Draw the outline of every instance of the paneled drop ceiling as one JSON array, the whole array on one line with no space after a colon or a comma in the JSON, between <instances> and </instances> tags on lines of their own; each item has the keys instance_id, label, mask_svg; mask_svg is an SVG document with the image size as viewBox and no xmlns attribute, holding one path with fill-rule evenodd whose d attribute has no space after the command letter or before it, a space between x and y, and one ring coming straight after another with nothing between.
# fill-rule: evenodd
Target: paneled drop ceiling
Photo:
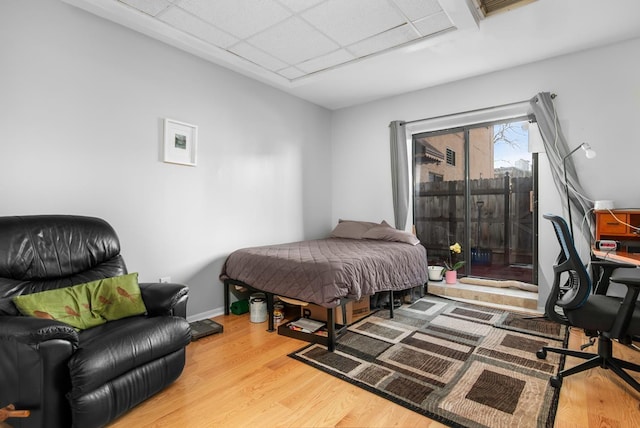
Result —
<instances>
[{"instance_id":1,"label":"paneled drop ceiling","mask_svg":"<svg viewBox=\"0 0 640 428\"><path fill-rule=\"evenodd\" d=\"M238 57L250 65L259 67L264 74L272 74L292 82L317 73L448 31L455 31L461 24L453 22L438 0L102 0L107 7L140 19L152 20L154 25L167 31L191 36L211 53ZM466 26L473 21L468 19Z\"/></svg>"},{"instance_id":2,"label":"paneled drop ceiling","mask_svg":"<svg viewBox=\"0 0 640 428\"><path fill-rule=\"evenodd\" d=\"M392 48L445 31L455 29L454 25L436 0L357 0L343 1L309 0L210 1L206 0L185 0L175 3L164 0L160 1L120 0L125 4L150 15L180 31L188 33L214 46L227 51L289 80L294 80Z\"/></svg>"},{"instance_id":3,"label":"paneled drop ceiling","mask_svg":"<svg viewBox=\"0 0 640 428\"><path fill-rule=\"evenodd\" d=\"M434 85L627 38L640 36L640 0L615 0L622 5L621 10L590 7L585 3L598 4L596 0L62 0L71 4L194 54L328 108L333 109ZM606 14L612 10L621 17L616 26L597 17ZM503 4L508 12L495 14L496 4ZM638 15L630 18L628 11Z\"/></svg>"}]
</instances>

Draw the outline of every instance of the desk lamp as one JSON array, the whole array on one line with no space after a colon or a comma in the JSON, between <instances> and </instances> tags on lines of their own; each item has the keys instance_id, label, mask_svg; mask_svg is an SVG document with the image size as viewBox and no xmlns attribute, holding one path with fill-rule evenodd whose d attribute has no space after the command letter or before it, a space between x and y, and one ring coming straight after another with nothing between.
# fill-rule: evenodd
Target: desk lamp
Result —
<instances>
[{"instance_id":1,"label":"desk lamp","mask_svg":"<svg viewBox=\"0 0 640 428\"><path fill-rule=\"evenodd\" d=\"M596 157L596 152L592 149L588 143L584 143L573 149L573 150L563 157L563 171L564 175L565 191L567 200L567 204L569 221L570 231L573 239L573 231L570 201L569 189L567 177L566 163L567 159L580 149L584 150L587 159L592 159Z\"/></svg>"}]
</instances>

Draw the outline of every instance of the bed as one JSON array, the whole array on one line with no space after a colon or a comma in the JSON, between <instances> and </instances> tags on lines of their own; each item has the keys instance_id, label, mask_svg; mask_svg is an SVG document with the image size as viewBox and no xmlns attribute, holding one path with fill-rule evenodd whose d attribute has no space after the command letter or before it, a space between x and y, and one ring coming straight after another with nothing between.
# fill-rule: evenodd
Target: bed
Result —
<instances>
[{"instance_id":1,"label":"bed","mask_svg":"<svg viewBox=\"0 0 640 428\"><path fill-rule=\"evenodd\" d=\"M323 306L331 310L350 300L354 300L383 291L399 291L423 285L427 280L427 265L426 250L412 234L394 229L384 222L380 223L353 221L340 221L329 238L239 249L230 254L224 263L220 277L225 286L225 314L229 309L229 286L240 285L268 293L269 329L273 330L271 311L273 294ZM328 310L328 318L333 319L332 312Z\"/></svg>"}]
</instances>

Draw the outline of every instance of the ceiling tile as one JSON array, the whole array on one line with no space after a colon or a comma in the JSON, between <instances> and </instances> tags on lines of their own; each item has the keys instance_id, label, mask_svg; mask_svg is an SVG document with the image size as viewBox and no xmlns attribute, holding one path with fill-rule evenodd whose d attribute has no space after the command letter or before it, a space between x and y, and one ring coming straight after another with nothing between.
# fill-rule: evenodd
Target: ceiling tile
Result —
<instances>
[{"instance_id":1,"label":"ceiling tile","mask_svg":"<svg viewBox=\"0 0 640 428\"><path fill-rule=\"evenodd\" d=\"M359 41L390 29L404 23L404 17L386 0L327 0L327 1L301 14L303 18L343 46Z\"/></svg>"},{"instance_id":2,"label":"ceiling tile","mask_svg":"<svg viewBox=\"0 0 640 428\"><path fill-rule=\"evenodd\" d=\"M278 0L281 4L288 8L296 13L307 9L325 0Z\"/></svg>"},{"instance_id":3,"label":"ceiling tile","mask_svg":"<svg viewBox=\"0 0 640 428\"><path fill-rule=\"evenodd\" d=\"M218 0L214 1L206 0L183 0L179 5L184 9L206 21L238 38L243 39L259 32L290 16L290 12L274 0Z\"/></svg>"},{"instance_id":4,"label":"ceiling tile","mask_svg":"<svg viewBox=\"0 0 640 428\"><path fill-rule=\"evenodd\" d=\"M360 57L368 55L388 49L411 41L422 37L410 25L406 24L405 25L398 27L348 46L348 50L357 56Z\"/></svg>"},{"instance_id":5,"label":"ceiling tile","mask_svg":"<svg viewBox=\"0 0 640 428\"><path fill-rule=\"evenodd\" d=\"M412 21L441 12L442 8L437 0L393 0L406 16Z\"/></svg>"},{"instance_id":6,"label":"ceiling tile","mask_svg":"<svg viewBox=\"0 0 640 428\"><path fill-rule=\"evenodd\" d=\"M162 20L175 28L190 34L216 46L226 48L238 42L238 39L204 22L178 7L172 6L159 15L158 19Z\"/></svg>"},{"instance_id":7,"label":"ceiling tile","mask_svg":"<svg viewBox=\"0 0 640 428\"><path fill-rule=\"evenodd\" d=\"M147 14L154 16L166 8L170 5L169 1L165 0L117 0Z\"/></svg>"},{"instance_id":8,"label":"ceiling tile","mask_svg":"<svg viewBox=\"0 0 640 428\"><path fill-rule=\"evenodd\" d=\"M505 68L640 37L640 28L636 17L640 16L640 0L617 0L615 8L571 7L575 0L525 0L527 6L484 20L479 15L471 0L438 0L443 13L428 14L435 5L435 0L387 0L386 4L376 0L59 0L205 59L330 109L340 108ZM310 80L303 78L307 73L293 65L273 71L261 68L248 60L241 61L237 55L225 49L238 45L240 41L224 48L212 46L210 50L202 40L214 41L218 37L189 24L188 18L169 15L168 4L184 9L196 18L263 51L260 47L240 38L246 35L254 36L276 25L280 18L289 19L296 16L320 32L321 27L304 20L305 13L322 20L327 28L335 27L347 33L348 44L339 47L340 40L316 35L324 49L315 49L313 39L307 43L297 40L300 34L279 37L285 43L293 42L291 50L275 44L275 51L280 55L303 62L344 49L356 55L366 55L366 60L354 60L327 73L317 71ZM401 16L401 23L369 35L372 39L351 37L349 33L362 31L361 19L381 7L391 7L391 17ZM421 44L418 39L401 45L412 44L395 53L375 55L374 49L382 49L403 39L405 21L427 13L410 25L424 37L433 37ZM347 10L356 15L352 18L328 12ZM551 33L540 40L540 26ZM306 48L319 50L309 55L301 55ZM176 27L199 34L194 38ZM582 0L586 3L605 3L597 0ZM236 51L252 56L238 46ZM528 46L528 49L514 49L513 46ZM396 70L402 70L402 78L398 78ZM425 63L429 68L429 73L424 72ZM359 79L353 76L367 76Z\"/></svg>"},{"instance_id":9,"label":"ceiling tile","mask_svg":"<svg viewBox=\"0 0 640 428\"><path fill-rule=\"evenodd\" d=\"M274 56L290 65L294 65L301 62L330 52L339 48L338 45L297 17L293 17L271 28L248 39L248 42L266 52L270 52Z\"/></svg>"},{"instance_id":10,"label":"ceiling tile","mask_svg":"<svg viewBox=\"0 0 640 428\"><path fill-rule=\"evenodd\" d=\"M415 27L418 29L423 36L427 36L448 29L455 28L448 16L443 12L430 16L418 21L414 22Z\"/></svg>"},{"instance_id":11,"label":"ceiling tile","mask_svg":"<svg viewBox=\"0 0 640 428\"><path fill-rule=\"evenodd\" d=\"M244 42L242 42L228 49L228 50L244 58L269 70L274 71L287 67L287 65L281 61L254 47Z\"/></svg>"},{"instance_id":12,"label":"ceiling tile","mask_svg":"<svg viewBox=\"0 0 640 428\"><path fill-rule=\"evenodd\" d=\"M289 67L278 71L278 74L290 80L292 80L296 78L304 76L306 73L303 72L295 67Z\"/></svg>"},{"instance_id":13,"label":"ceiling tile","mask_svg":"<svg viewBox=\"0 0 640 428\"><path fill-rule=\"evenodd\" d=\"M354 60L355 56L343 49L340 50L300 63L297 67L307 73L311 73L328 68Z\"/></svg>"}]
</instances>

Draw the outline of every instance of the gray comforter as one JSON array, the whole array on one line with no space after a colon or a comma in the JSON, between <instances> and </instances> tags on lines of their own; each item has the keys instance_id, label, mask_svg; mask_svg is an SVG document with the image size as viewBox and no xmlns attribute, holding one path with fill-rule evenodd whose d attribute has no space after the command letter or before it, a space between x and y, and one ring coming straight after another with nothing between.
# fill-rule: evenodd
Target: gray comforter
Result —
<instances>
[{"instance_id":1,"label":"gray comforter","mask_svg":"<svg viewBox=\"0 0 640 428\"><path fill-rule=\"evenodd\" d=\"M414 246L405 243L376 240L367 240L329 238L276 245L240 249L230 254L224 263L220 277L221 280L231 279L240 281L256 289L328 307L338 306L341 298L358 299L366 295L371 295L378 291L402 290L424 284L427 280L427 261L425 248L419 244Z\"/></svg>"}]
</instances>

